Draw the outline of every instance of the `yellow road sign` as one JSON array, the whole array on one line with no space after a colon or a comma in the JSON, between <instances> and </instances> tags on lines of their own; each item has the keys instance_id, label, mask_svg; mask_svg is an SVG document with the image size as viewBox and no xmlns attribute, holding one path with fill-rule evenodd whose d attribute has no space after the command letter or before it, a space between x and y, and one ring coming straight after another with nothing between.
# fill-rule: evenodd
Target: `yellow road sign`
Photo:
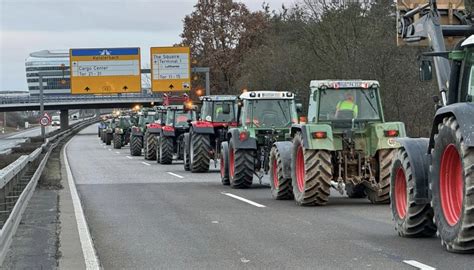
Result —
<instances>
[{"instance_id":1,"label":"yellow road sign","mask_svg":"<svg viewBox=\"0 0 474 270\"><path fill-rule=\"evenodd\" d=\"M151 60L151 71L152 91L161 92L190 91L191 89L191 72L190 51L189 47L155 47L150 50Z\"/></svg>"},{"instance_id":2,"label":"yellow road sign","mask_svg":"<svg viewBox=\"0 0 474 270\"><path fill-rule=\"evenodd\" d=\"M104 94L127 93L141 92L141 77L140 48L95 48L93 49L70 49L71 88L71 94Z\"/></svg>"}]
</instances>

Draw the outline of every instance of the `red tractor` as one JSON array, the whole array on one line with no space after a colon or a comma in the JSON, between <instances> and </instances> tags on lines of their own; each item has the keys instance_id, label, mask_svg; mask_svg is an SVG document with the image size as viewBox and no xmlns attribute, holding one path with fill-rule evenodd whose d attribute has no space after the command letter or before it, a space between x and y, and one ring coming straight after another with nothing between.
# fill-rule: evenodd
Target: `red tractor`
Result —
<instances>
[{"instance_id":1,"label":"red tractor","mask_svg":"<svg viewBox=\"0 0 474 270\"><path fill-rule=\"evenodd\" d=\"M214 160L214 166L216 166L221 152L220 146L222 141L227 141L227 135L228 127L237 127L237 110L236 108L237 96L215 96L205 96L200 98L202 104L200 116L199 120L191 122L191 126L189 132L184 135L184 170L194 172L208 172L210 165L210 159Z\"/></svg>"}]
</instances>

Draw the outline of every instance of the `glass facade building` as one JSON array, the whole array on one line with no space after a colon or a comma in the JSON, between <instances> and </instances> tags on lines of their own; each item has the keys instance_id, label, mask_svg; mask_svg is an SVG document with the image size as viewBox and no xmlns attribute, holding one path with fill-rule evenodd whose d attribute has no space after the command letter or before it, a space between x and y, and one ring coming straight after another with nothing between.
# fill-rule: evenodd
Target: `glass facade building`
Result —
<instances>
[{"instance_id":1,"label":"glass facade building","mask_svg":"<svg viewBox=\"0 0 474 270\"><path fill-rule=\"evenodd\" d=\"M41 51L31 53L25 62L26 70L26 78L30 95L39 95L39 79L38 72L53 72L53 74L43 76L43 91L45 95L66 95L71 93L70 89L69 52L62 50L43 50Z\"/></svg>"}]
</instances>

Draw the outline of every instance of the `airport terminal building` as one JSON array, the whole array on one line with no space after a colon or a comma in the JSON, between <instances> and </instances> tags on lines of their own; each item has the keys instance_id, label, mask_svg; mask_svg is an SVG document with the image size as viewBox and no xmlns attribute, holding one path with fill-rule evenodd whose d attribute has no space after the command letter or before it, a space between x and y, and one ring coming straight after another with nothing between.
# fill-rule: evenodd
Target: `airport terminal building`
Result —
<instances>
[{"instance_id":1,"label":"airport terminal building","mask_svg":"<svg viewBox=\"0 0 474 270\"><path fill-rule=\"evenodd\" d=\"M41 51L31 53L25 62L26 70L26 77L30 95L39 95L39 79L38 72L43 71L47 72L49 71L53 71L57 74L47 75L43 77L43 89L45 95L66 95L71 93L70 89L69 52L65 50L43 50Z\"/></svg>"}]
</instances>

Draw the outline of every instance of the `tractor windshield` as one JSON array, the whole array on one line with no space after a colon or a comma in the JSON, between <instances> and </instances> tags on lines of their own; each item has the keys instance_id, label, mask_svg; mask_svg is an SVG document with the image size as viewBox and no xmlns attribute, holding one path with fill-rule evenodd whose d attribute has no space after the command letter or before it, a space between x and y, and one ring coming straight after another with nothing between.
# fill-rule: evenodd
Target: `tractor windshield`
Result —
<instances>
[{"instance_id":1,"label":"tractor windshield","mask_svg":"<svg viewBox=\"0 0 474 270\"><path fill-rule=\"evenodd\" d=\"M131 121L130 117L120 117L119 122L119 126L122 128L126 128L131 126Z\"/></svg>"},{"instance_id":2,"label":"tractor windshield","mask_svg":"<svg viewBox=\"0 0 474 270\"><path fill-rule=\"evenodd\" d=\"M145 124L152 123L156 120L157 114L148 114L145 116L146 115L141 115L139 119L139 123L137 123L141 126L144 126Z\"/></svg>"},{"instance_id":3,"label":"tractor windshield","mask_svg":"<svg viewBox=\"0 0 474 270\"><path fill-rule=\"evenodd\" d=\"M234 101L204 101L201 111L201 119L205 121L214 122L231 122L236 121L236 112L235 105Z\"/></svg>"},{"instance_id":4,"label":"tractor windshield","mask_svg":"<svg viewBox=\"0 0 474 270\"><path fill-rule=\"evenodd\" d=\"M321 90L319 104L319 121L336 120L350 120L354 119L359 120L381 120L378 104L378 96L375 89L340 89L336 90Z\"/></svg>"},{"instance_id":5,"label":"tractor windshield","mask_svg":"<svg viewBox=\"0 0 474 270\"><path fill-rule=\"evenodd\" d=\"M193 120L195 119L195 115L194 111L193 111L172 110L171 110L167 112L166 117L166 125L177 127L184 127L188 125L188 120Z\"/></svg>"},{"instance_id":6,"label":"tractor windshield","mask_svg":"<svg viewBox=\"0 0 474 270\"><path fill-rule=\"evenodd\" d=\"M244 103L242 113L242 118L244 125L259 128L284 127L289 127L292 123L296 123L297 119L296 108L294 100L289 99L271 100L267 100L244 100Z\"/></svg>"}]
</instances>

